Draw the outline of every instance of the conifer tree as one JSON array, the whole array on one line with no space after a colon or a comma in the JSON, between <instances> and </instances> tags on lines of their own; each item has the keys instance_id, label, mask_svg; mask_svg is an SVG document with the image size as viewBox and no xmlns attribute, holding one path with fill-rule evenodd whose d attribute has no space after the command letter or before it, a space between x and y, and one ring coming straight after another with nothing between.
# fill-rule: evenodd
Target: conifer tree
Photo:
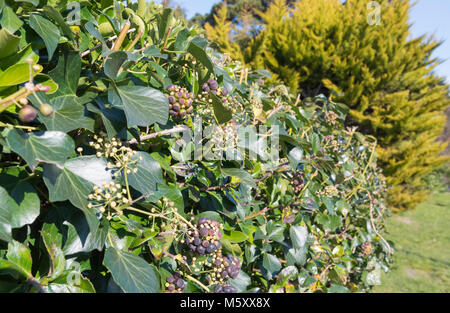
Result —
<instances>
[{"instance_id":1,"label":"conifer tree","mask_svg":"<svg viewBox=\"0 0 450 313\"><path fill-rule=\"evenodd\" d=\"M254 68L265 68L270 70L274 76L305 97L321 92L328 94L334 89L338 95L334 98L350 105L349 125L357 123L363 132L376 136L380 146L378 152L380 165L391 186L389 200L393 209L398 211L411 208L425 199L428 192L422 179L434 169L449 159L439 155L447 145L436 141L444 128L446 118L443 110L450 105L447 85L432 70L440 63L430 55L441 44L428 36L410 38L409 12L411 3L405 0L379 1L380 8L368 6L369 0L349 0L344 3L339 0L299 0L292 8L283 0L277 0L264 12L259 12L264 30L238 50L235 46L231 54ZM206 30L210 38L219 37L227 31L222 25L226 20L220 20L215 27L207 26ZM230 52L228 46L219 44L223 52Z\"/></svg>"}]
</instances>

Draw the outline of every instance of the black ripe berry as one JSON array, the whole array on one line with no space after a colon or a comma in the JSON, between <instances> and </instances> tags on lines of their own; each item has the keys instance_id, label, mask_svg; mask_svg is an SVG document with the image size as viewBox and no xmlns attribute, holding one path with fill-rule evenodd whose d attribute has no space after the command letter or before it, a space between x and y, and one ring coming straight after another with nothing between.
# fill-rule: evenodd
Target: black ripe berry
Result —
<instances>
[{"instance_id":1,"label":"black ripe berry","mask_svg":"<svg viewBox=\"0 0 450 313\"><path fill-rule=\"evenodd\" d=\"M218 82L215 80L211 78L207 81L207 82L210 89L213 90L217 90L219 87Z\"/></svg>"},{"instance_id":2,"label":"black ripe berry","mask_svg":"<svg viewBox=\"0 0 450 313\"><path fill-rule=\"evenodd\" d=\"M182 279L180 274L176 272L171 276L168 276L166 279L166 283L165 285L167 289L169 292L180 293L183 291L186 286L186 282Z\"/></svg>"},{"instance_id":3,"label":"black ripe berry","mask_svg":"<svg viewBox=\"0 0 450 313\"><path fill-rule=\"evenodd\" d=\"M229 285L219 285L219 284L215 286L214 291L216 293L237 293L237 289L233 286Z\"/></svg>"}]
</instances>

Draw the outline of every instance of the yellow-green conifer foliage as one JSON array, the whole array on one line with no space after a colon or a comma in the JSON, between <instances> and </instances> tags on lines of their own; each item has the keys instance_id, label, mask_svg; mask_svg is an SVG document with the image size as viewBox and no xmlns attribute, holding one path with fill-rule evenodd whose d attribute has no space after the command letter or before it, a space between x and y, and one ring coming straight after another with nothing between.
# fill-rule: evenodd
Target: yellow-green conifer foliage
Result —
<instances>
[{"instance_id":1,"label":"yellow-green conifer foliage","mask_svg":"<svg viewBox=\"0 0 450 313\"><path fill-rule=\"evenodd\" d=\"M380 145L378 152L379 162L390 185L389 201L394 210L398 211L412 208L426 198L428 192L422 178L448 159L439 155L447 146L435 140L442 133L446 118L443 110L450 105L447 85L432 72L439 62L431 57L432 52L440 43L428 37L411 38L408 20L411 3L404 0L380 1L379 22L377 22L376 8L368 6L369 0L349 0L344 4L339 0L303 0L288 8L284 0L276 0L265 13L261 12L264 30L245 47L240 47L240 57L235 47L231 52L226 45L220 45L223 52L228 52L255 68L268 68L277 79L284 81L292 90L300 92L305 96L334 89L344 94L338 99L351 106L351 123L358 123L362 131L375 135ZM218 21L216 28L206 27L210 38L223 36L222 31L228 31Z\"/></svg>"}]
</instances>

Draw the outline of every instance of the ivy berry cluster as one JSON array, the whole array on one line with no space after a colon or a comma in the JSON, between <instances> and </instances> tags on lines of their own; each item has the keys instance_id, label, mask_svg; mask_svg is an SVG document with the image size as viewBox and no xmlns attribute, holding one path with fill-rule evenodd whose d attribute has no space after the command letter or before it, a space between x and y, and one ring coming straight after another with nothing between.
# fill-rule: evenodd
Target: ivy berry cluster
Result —
<instances>
[{"instance_id":1,"label":"ivy berry cluster","mask_svg":"<svg viewBox=\"0 0 450 313\"><path fill-rule=\"evenodd\" d=\"M19 111L18 116L21 121L27 123L32 122L37 116L37 112L34 107L28 104L29 102L27 98L28 95L33 94L37 100L40 104L40 111L43 116L47 117L53 114L53 110L52 106L46 103L42 103L36 92L47 92L50 90L50 86L45 86L41 84L33 84L33 75L40 71L41 67L37 64L33 64L33 59L29 58L25 61L30 65L30 77L29 82L25 84L25 87L22 95L18 95L18 103L16 99L16 104L21 108Z\"/></svg>"},{"instance_id":2,"label":"ivy berry cluster","mask_svg":"<svg viewBox=\"0 0 450 313\"><path fill-rule=\"evenodd\" d=\"M213 220L203 217L201 217L198 222L197 229L193 231L193 236L189 237L188 245L191 250L198 253L200 255L210 254L214 252L222 247L220 240L223 236L220 230L220 225L217 221Z\"/></svg>"},{"instance_id":3,"label":"ivy berry cluster","mask_svg":"<svg viewBox=\"0 0 450 313\"><path fill-rule=\"evenodd\" d=\"M180 119L184 119L185 117L193 112L193 105L192 105L194 97L193 93L190 93L186 88L171 84L171 85L167 86L167 90L169 93L168 99L169 101L169 113L172 117Z\"/></svg>"},{"instance_id":4,"label":"ivy berry cluster","mask_svg":"<svg viewBox=\"0 0 450 313\"><path fill-rule=\"evenodd\" d=\"M297 171L293 173L292 184L294 192L295 193L297 194L298 193L303 189L304 185L304 181L302 176L302 172L298 171Z\"/></svg>"},{"instance_id":5,"label":"ivy berry cluster","mask_svg":"<svg viewBox=\"0 0 450 313\"><path fill-rule=\"evenodd\" d=\"M185 288L187 284L181 277L180 273L176 272L171 276L167 276L165 286L167 288L168 292L175 293L182 293Z\"/></svg>"},{"instance_id":6,"label":"ivy berry cluster","mask_svg":"<svg viewBox=\"0 0 450 313\"><path fill-rule=\"evenodd\" d=\"M213 257L214 272L212 276L212 282L220 283L229 278L235 279L239 274L242 265L237 257L230 254L224 257L219 253L214 259Z\"/></svg>"}]
</instances>

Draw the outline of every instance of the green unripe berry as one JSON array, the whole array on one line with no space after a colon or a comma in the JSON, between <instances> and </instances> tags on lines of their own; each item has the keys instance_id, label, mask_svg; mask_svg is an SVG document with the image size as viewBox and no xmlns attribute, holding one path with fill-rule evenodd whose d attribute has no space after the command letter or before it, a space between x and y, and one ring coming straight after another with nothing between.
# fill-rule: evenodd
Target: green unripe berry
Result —
<instances>
[{"instance_id":1,"label":"green unripe berry","mask_svg":"<svg viewBox=\"0 0 450 313\"><path fill-rule=\"evenodd\" d=\"M46 117L51 115L53 112L53 107L48 104L45 103L40 106L40 111L42 115L46 116Z\"/></svg>"}]
</instances>

